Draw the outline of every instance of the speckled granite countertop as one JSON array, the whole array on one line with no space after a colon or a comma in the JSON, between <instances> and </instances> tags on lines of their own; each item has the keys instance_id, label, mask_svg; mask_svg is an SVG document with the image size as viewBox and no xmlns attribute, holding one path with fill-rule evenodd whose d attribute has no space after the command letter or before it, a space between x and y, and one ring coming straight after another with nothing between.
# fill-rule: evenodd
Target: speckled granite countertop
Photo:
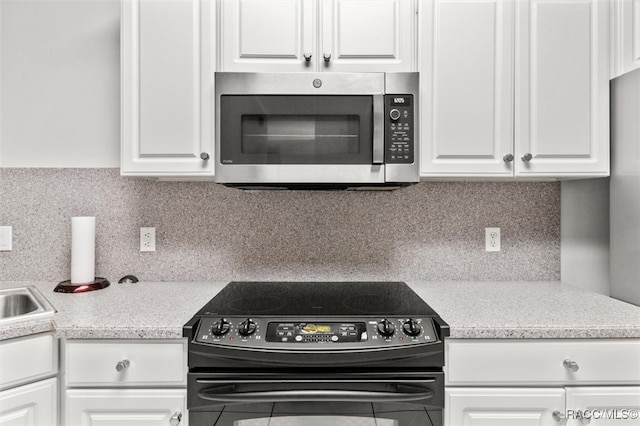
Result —
<instances>
[{"instance_id":1,"label":"speckled granite countertop","mask_svg":"<svg viewBox=\"0 0 640 426\"><path fill-rule=\"evenodd\" d=\"M411 286L426 302L432 306L451 327L451 338L640 338L640 307L556 282L408 282ZM0 326L0 340L52 330L62 338L182 338L182 325L226 284L221 282L209 283L169 282L126 284L113 284L105 290L81 294L68 294L54 293L55 282L2 282L0 289L34 284L57 310L52 320L18 323Z\"/></svg>"}]
</instances>

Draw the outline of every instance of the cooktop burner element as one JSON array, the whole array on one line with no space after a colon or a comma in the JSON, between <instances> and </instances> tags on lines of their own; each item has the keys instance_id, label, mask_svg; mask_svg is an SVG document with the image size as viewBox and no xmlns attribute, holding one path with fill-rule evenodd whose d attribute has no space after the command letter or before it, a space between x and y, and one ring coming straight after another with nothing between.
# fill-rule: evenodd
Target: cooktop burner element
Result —
<instances>
[{"instance_id":1,"label":"cooktop burner element","mask_svg":"<svg viewBox=\"0 0 640 426\"><path fill-rule=\"evenodd\" d=\"M253 316L257 315L280 316L355 316L369 315L382 316L438 316L405 282L231 282L196 314L196 316L227 315L238 315Z\"/></svg>"}]
</instances>

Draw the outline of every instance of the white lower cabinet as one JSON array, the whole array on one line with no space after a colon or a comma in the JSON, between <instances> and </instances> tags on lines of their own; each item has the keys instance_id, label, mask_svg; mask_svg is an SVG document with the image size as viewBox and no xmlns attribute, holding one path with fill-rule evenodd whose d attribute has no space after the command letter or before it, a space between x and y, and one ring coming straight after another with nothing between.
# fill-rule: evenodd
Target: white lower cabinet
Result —
<instances>
[{"instance_id":1,"label":"white lower cabinet","mask_svg":"<svg viewBox=\"0 0 640 426\"><path fill-rule=\"evenodd\" d=\"M512 340L506 339L490 340L452 339L446 342L445 376L446 380L445 426L523 426L564 425L574 426L586 424L597 425L640 425L637 415L640 409L640 339L628 339Z\"/></svg>"},{"instance_id":2,"label":"white lower cabinet","mask_svg":"<svg viewBox=\"0 0 640 426\"><path fill-rule=\"evenodd\" d=\"M596 426L604 425L617 426L640 425L640 418L637 417L640 412L640 386L622 386L618 387L566 387L566 404L567 410L579 411L582 412L584 417L592 419L589 424ZM573 422L569 421L567 425L577 425L584 424L577 420Z\"/></svg>"},{"instance_id":3,"label":"white lower cabinet","mask_svg":"<svg viewBox=\"0 0 640 426\"><path fill-rule=\"evenodd\" d=\"M66 401L67 424L79 426L123 426L127 425L148 426L187 425L186 389L71 389L66 392L67 403Z\"/></svg>"},{"instance_id":4,"label":"white lower cabinet","mask_svg":"<svg viewBox=\"0 0 640 426\"><path fill-rule=\"evenodd\" d=\"M77 426L121 426L125 425L160 426L184 426L188 424L186 380L187 364L186 339L138 340L78 340L67 340L63 346L63 372L65 392L63 424Z\"/></svg>"},{"instance_id":5,"label":"white lower cabinet","mask_svg":"<svg viewBox=\"0 0 640 426\"><path fill-rule=\"evenodd\" d=\"M57 394L58 382L56 378L52 378L14 388L0 392L0 425L5 426L53 426L57 425L58 411L58 405Z\"/></svg>"},{"instance_id":6,"label":"white lower cabinet","mask_svg":"<svg viewBox=\"0 0 640 426\"><path fill-rule=\"evenodd\" d=\"M447 424L451 426L541 426L557 424L553 417L553 412L564 413L565 397L563 389L543 388L448 388L446 392L445 405Z\"/></svg>"},{"instance_id":7,"label":"white lower cabinet","mask_svg":"<svg viewBox=\"0 0 640 426\"><path fill-rule=\"evenodd\" d=\"M58 341L51 332L35 335L10 339L0 342L0 426L58 426L58 381L56 376L58 371Z\"/></svg>"}]
</instances>

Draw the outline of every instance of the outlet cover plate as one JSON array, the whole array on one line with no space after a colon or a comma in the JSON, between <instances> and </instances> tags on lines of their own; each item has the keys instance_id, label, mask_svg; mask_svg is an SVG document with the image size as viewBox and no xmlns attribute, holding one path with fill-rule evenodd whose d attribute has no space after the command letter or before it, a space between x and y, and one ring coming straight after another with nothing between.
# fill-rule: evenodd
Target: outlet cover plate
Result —
<instances>
[{"instance_id":1,"label":"outlet cover plate","mask_svg":"<svg viewBox=\"0 0 640 426\"><path fill-rule=\"evenodd\" d=\"M140 227L140 252L156 252L156 231L155 227Z\"/></svg>"},{"instance_id":2,"label":"outlet cover plate","mask_svg":"<svg viewBox=\"0 0 640 426\"><path fill-rule=\"evenodd\" d=\"M0 226L0 251L12 251L12 226Z\"/></svg>"},{"instance_id":3,"label":"outlet cover plate","mask_svg":"<svg viewBox=\"0 0 640 426\"><path fill-rule=\"evenodd\" d=\"M500 228L494 227L485 228L485 250L488 252L497 252L501 251L501 247Z\"/></svg>"}]
</instances>

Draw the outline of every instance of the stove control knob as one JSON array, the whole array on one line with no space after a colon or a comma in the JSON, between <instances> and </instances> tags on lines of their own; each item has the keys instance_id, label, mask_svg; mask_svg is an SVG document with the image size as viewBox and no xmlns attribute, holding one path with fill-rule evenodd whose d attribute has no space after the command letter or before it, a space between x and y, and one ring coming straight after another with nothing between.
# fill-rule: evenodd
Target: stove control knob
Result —
<instances>
[{"instance_id":1,"label":"stove control knob","mask_svg":"<svg viewBox=\"0 0 640 426\"><path fill-rule=\"evenodd\" d=\"M220 336L224 335L229 332L230 328L230 323L225 319L219 319L221 320L215 322L212 327L211 329L211 333L216 336Z\"/></svg>"},{"instance_id":2,"label":"stove control knob","mask_svg":"<svg viewBox=\"0 0 640 426\"><path fill-rule=\"evenodd\" d=\"M387 319L386 318L384 319L378 323L377 327L379 334L385 337L389 337L393 335L395 332L395 328L394 324Z\"/></svg>"},{"instance_id":3,"label":"stove control knob","mask_svg":"<svg viewBox=\"0 0 640 426\"><path fill-rule=\"evenodd\" d=\"M417 336L421 333L422 329L422 328L419 323L414 320L415 319L408 319L407 321L403 323L403 330L406 335L413 337Z\"/></svg>"},{"instance_id":4,"label":"stove control knob","mask_svg":"<svg viewBox=\"0 0 640 426\"><path fill-rule=\"evenodd\" d=\"M256 331L257 326L255 322L250 319L246 319L246 320L242 322L239 324L238 333L242 336L248 336L252 334Z\"/></svg>"}]
</instances>

